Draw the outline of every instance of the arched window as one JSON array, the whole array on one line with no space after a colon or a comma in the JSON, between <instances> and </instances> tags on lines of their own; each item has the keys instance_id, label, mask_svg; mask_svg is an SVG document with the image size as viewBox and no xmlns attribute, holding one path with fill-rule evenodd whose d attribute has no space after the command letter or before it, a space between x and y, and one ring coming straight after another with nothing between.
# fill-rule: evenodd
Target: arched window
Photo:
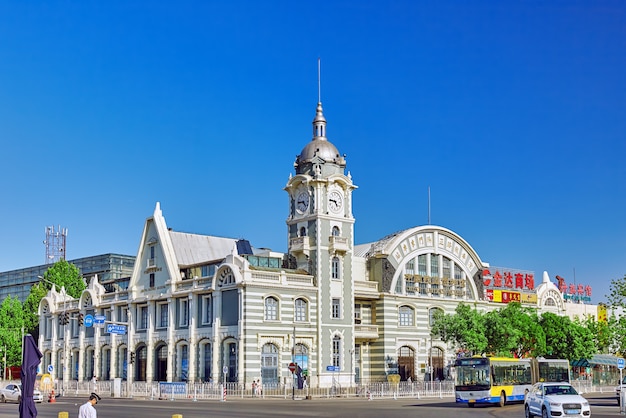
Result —
<instances>
[{"instance_id":1,"label":"arched window","mask_svg":"<svg viewBox=\"0 0 626 418\"><path fill-rule=\"evenodd\" d=\"M295 300L294 305L294 321L297 322L306 322L307 320L307 301L301 298L299 298Z\"/></svg>"},{"instance_id":2,"label":"arched window","mask_svg":"<svg viewBox=\"0 0 626 418\"><path fill-rule=\"evenodd\" d=\"M275 297L269 297L265 299L265 320L269 321L273 321L278 320L278 301Z\"/></svg>"},{"instance_id":3,"label":"arched window","mask_svg":"<svg viewBox=\"0 0 626 418\"><path fill-rule=\"evenodd\" d=\"M304 226L300 228L300 232L299 235L300 237L304 237L308 234L306 234L306 229Z\"/></svg>"},{"instance_id":4,"label":"arched window","mask_svg":"<svg viewBox=\"0 0 626 418\"><path fill-rule=\"evenodd\" d=\"M262 347L261 358L261 374L262 384L265 386L277 386L279 382L278 369L278 349L276 345L268 343Z\"/></svg>"},{"instance_id":5,"label":"arched window","mask_svg":"<svg viewBox=\"0 0 626 418\"><path fill-rule=\"evenodd\" d=\"M549 297L551 298L547 298L545 302L545 306L557 306L556 303L553 298Z\"/></svg>"},{"instance_id":6,"label":"arched window","mask_svg":"<svg viewBox=\"0 0 626 418\"><path fill-rule=\"evenodd\" d=\"M429 325L432 327L436 319L440 316L444 314L444 311L440 308L435 308L437 307L433 308L429 308Z\"/></svg>"},{"instance_id":7,"label":"arched window","mask_svg":"<svg viewBox=\"0 0 626 418\"><path fill-rule=\"evenodd\" d=\"M399 311L399 325L402 326L413 326L414 324L414 311L412 307L408 306L400 306Z\"/></svg>"},{"instance_id":8,"label":"arched window","mask_svg":"<svg viewBox=\"0 0 626 418\"><path fill-rule=\"evenodd\" d=\"M333 226L332 229L332 236L338 237L339 235L340 237L340 230L338 226Z\"/></svg>"},{"instance_id":9,"label":"arched window","mask_svg":"<svg viewBox=\"0 0 626 418\"><path fill-rule=\"evenodd\" d=\"M340 279L340 262L339 257L335 256L332 260L332 278L335 279Z\"/></svg>"}]
</instances>

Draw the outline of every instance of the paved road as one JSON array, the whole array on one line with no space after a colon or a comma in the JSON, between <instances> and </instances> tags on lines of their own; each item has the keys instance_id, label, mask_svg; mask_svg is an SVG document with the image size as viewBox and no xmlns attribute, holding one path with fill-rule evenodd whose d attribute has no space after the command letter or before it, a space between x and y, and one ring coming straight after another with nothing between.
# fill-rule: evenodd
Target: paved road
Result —
<instances>
[{"instance_id":1,"label":"paved road","mask_svg":"<svg viewBox=\"0 0 626 418\"><path fill-rule=\"evenodd\" d=\"M499 418L524 417L522 405L508 405L503 408L495 406L480 406L469 408L455 404L451 399L391 400L335 399L292 400L276 399L232 399L225 402L213 401L160 401L121 399L103 399L97 406L98 418L116 418L121 417L144 418L170 418L176 414L180 414L185 418L224 418L243 417L266 418L296 417L300 418L317 417L410 418L481 418L488 417ZM67 398L59 398L55 404L38 404L38 418L57 418L60 411L68 411L71 418L76 418L79 406L86 398ZM592 409L592 417L597 418L621 416L614 398L609 394L588 394ZM18 416L18 404L0 404L0 418L14 418Z\"/></svg>"}]
</instances>

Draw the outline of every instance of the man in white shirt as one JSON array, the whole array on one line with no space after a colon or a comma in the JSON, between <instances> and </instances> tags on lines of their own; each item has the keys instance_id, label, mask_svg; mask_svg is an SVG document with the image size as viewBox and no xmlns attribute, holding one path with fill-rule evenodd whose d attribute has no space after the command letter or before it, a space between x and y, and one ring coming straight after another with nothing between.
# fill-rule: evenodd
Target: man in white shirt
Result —
<instances>
[{"instance_id":1,"label":"man in white shirt","mask_svg":"<svg viewBox=\"0 0 626 418\"><path fill-rule=\"evenodd\" d=\"M88 401L79 408L78 418L97 418L97 412L94 407L98 402L101 399L100 396L95 393L91 393Z\"/></svg>"}]
</instances>

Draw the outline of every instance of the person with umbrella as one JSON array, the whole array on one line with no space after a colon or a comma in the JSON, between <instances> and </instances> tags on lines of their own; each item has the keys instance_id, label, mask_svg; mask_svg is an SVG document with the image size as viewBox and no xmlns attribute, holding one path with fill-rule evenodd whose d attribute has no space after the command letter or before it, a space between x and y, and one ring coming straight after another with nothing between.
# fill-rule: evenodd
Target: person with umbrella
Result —
<instances>
[{"instance_id":1,"label":"person with umbrella","mask_svg":"<svg viewBox=\"0 0 626 418\"><path fill-rule=\"evenodd\" d=\"M88 401L79 408L78 418L97 418L97 412L94 407L98 402L101 399L100 396L95 393L91 393Z\"/></svg>"}]
</instances>

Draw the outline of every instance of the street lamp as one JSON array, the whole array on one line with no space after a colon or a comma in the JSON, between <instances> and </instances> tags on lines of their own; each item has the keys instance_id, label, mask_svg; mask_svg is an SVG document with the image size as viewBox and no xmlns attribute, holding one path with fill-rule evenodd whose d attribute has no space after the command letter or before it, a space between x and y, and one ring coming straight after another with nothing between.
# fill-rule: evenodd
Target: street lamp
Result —
<instances>
[{"instance_id":1,"label":"street lamp","mask_svg":"<svg viewBox=\"0 0 626 418\"><path fill-rule=\"evenodd\" d=\"M352 388L354 376L353 373L353 358L355 351L355 349L353 348L349 350L351 356L350 365L350 388Z\"/></svg>"}]
</instances>

